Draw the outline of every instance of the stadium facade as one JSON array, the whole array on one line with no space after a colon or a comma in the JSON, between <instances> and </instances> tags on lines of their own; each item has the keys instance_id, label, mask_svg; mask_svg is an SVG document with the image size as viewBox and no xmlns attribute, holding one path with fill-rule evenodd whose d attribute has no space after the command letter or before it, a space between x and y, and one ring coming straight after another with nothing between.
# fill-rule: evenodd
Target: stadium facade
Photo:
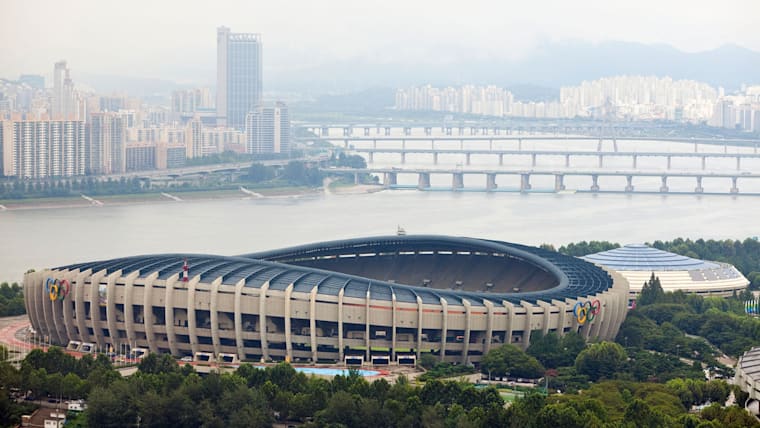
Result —
<instances>
[{"instance_id":1,"label":"stadium facade","mask_svg":"<svg viewBox=\"0 0 760 428\"><path fill-rule=\"evenodd\" d=\"M566 333L574 330L588 338L613 339L626 315L629 283L621 276L585 261L538 248L488 240L440 236L389 236L325 242L233 257L187 254L148 255L77 264L29 273L25 276L25 303L33 328L52 342L75 349L129 349L231 360L272 360L361 363L411 363L427 352L449 362L477 363L488 350L505 342L528 348L531 331Z\"/></svg>"},{"instance_id":2,"label":"stadium facade","mask_svg":"<svg viewBox=\"0 0 760 428\"><path fill-rule=\"evenodd\" d=\"M629 281L630 287L630 299L633 301L653 274L660 279L663 290L667 292L681 291L706 296L728 297L745 289L749 285L749 281L732 265L724 263L705 261L676 254L650 247L644 244L630 244L619 248L584 256L583 259L598 265L617 272Z\"/></svg>"}]
</instances>

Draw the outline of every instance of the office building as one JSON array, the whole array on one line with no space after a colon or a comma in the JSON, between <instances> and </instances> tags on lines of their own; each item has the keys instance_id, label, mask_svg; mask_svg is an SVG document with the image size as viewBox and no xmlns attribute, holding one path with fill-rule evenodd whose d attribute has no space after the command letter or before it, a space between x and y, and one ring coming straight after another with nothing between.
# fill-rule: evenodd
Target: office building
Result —
<instances>
[{"instance_id":1,"label":"office building","mask_svg":"<svg viewBox=\"0 0 760 428\"><path fill-rule=\"evenodd\" d=\"M74 84L70 76L70 71L67 65L66 61L58 61L54 67L54 81L51 118L55 120L78 120L80 117L80 109L81 101L79 95L74 88Z\"/></svg>"},{"instance_id":2,"label":"office building","mask_svg":"<svg viewBox=\"0 0 760 428\"><path fill-rule=\"evenodd\" d=\"M290 137L290 120L287 106L283 103L277 103L273 107L264 106L258 106L246 116L246 151L249 153L259 154L268 153L289 153L291 144Z\"/></svg>"},{"instance_id":3,"label":"office building","mask_svg":"<svg viewBox=\"0 0 760 428\"><path fill-rule=\"evenodd\" d=\"M246 114L261 102L262 92L262 46L260 34L244 33L232 33L228 27L219 27L217 31L217 120L219 125L240 129L244 128Z\"/></svg>"}]
</instances>

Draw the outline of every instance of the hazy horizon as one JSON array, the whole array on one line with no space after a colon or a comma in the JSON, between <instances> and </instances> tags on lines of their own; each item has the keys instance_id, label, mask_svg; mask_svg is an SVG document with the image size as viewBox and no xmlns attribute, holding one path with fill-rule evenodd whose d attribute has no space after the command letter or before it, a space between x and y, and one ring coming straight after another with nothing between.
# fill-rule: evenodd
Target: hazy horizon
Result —
<instances>
[{"instance_id":1,"label":"hazy horizon","mask_svg":"<svg viewBox=\"0 0 760 428\"><path fill-rule=\"evenodd\" d=\"M4 59L0 65L0 77L14 78L23 73L50 75L55 61L66 58L74 75L78 73L164 79L182 83L213 84L216 66L216 27L224 25L236 32L262 33L264 43L265 75L270 76L307 74L310 69L354 62L382 66L401 63L434 66L466 61L475 63L519 61L529 57L541 46L558 44L622 42L671 46L684 52L702 52L733 44L760 53L760 33L754 25L760 12L760 5L753 1L733 0L722 2L719 8L708 2L657 2L649 0L624 4L595 1L568 4L553 0L521 5L492 5L482 1L466 4L451 1L425 2L373 1L357 3L342 0L328 3L294 2L258 4L237 0L224 2L211 8L200 2L150 2L138 0L118 12L109 4L92 0L61 2L39 0L6 5L0 17L0 51Z\"/></svg>"}]
</instances>

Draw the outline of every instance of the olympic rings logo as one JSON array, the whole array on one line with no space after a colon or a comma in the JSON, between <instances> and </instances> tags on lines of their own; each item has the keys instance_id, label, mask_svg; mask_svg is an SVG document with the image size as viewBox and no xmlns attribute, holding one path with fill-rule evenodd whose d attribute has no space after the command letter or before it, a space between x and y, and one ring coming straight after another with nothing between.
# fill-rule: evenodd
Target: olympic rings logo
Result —
<instances>
[{"instance_id":1,"label":"olympic rings logo","mask_svg":"<svg viewBox=\"0 0 760 428\"><path fill-rule=\"evenodd\" d=\"M586 301L585 303L579 302L576 303L573 308L573 312L579 324L583 325L587 322L592 322L596 316L601 310L601 304L598 299L593 301Z\"/></svg>"},{"instance_id":2,"label":"olympic rings logo","mask_svg":"<svg viewBox=\"0 0 760 428\"><path fill-rule=\"evenodd\" d=\"M56 279L52 278L47 278L45 285L45 292L48 296L51 301L62 300L70 293L71 287L69 281L65 279L61 280Z\"/></svg>"}]
</instances>

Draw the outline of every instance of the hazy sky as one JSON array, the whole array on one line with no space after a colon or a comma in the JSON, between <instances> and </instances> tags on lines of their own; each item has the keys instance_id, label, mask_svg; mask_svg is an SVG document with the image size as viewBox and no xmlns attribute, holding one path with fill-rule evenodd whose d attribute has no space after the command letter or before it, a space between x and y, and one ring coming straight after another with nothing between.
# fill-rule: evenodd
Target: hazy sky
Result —
<instances>
[{"instance_id":1,"label":"hazy sky","mask_svg":"<svg viewBox=\"0 0 760 428\"><path fill-rule=\"evenodd\" d=\"M133 0L121 2L98 0L0 0L0 77L16 78L21 72L51 74L55 60L67 59L74 74L78 71L129 76L160 77L178 81L211 80L215 74L215 32L217 26L226 25L236 32L260 32L264 39L265 70L298 69L338 60L363 60L371 62L428 62L445 63L456 57L478 57L519 58L529 53L531 48L547 42L578 41L600 42L609 40L669 44L686 51L708 50L730 42L760 52L760 1L756 0L672 0L574 0L512 1L444 0L424 1L402 0L275 1L241 0Z\"/></svg>"}]
</instances>

